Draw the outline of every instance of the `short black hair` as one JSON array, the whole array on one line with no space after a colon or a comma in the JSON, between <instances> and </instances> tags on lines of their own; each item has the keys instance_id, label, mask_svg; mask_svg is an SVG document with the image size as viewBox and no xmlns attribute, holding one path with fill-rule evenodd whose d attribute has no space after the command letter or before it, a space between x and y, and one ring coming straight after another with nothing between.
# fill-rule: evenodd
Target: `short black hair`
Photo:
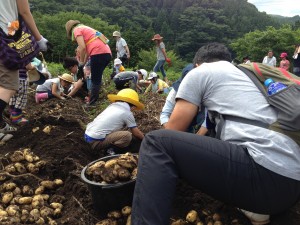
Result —
<instances>
[{"instance_id":1,"label":"short black hair","mask_svg":"<svg viewBox=\"0 0 300 225\"><path fill-rule=\"evenodd\" d=\"M231 62L231 54L226 46L223 44L215 42L211 43L209 43L203 46L199 49L195 55L193 62L194 65L199 64L212 62L221 61L226 61Z\"/></svg>"},{"instance_id":2,"label":"short black hair","mask_svg":"<svg viewBox=\"0 0 300 225\"><path fill-rule=\"evenodd\" d=\"M63 66L65 69L69 69L71 67L76 66L74 65L78 66L79 64L76 58L74 57L67 57L63 59Z\"/></svg>"}]
</instances>

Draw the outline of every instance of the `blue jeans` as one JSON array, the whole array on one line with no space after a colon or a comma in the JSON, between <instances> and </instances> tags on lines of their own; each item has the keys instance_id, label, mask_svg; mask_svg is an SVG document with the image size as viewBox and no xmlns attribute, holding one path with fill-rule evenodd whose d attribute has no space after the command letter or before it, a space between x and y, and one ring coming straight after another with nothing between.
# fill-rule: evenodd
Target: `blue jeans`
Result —
<instances>
[{"instance_id":1,"label":"blue jeans","mask_svg":"<svg viewBox=\"0 0 300 225\"><path fill-rule=\"evenodd\" d=\"M158 72L160 69L161 74L162 73L164 79L166 76L167 76L165 70L164 71L164 66L165 60L158 60L155 65L153 69L154 72Z\"/></svg>"}]
</instances>

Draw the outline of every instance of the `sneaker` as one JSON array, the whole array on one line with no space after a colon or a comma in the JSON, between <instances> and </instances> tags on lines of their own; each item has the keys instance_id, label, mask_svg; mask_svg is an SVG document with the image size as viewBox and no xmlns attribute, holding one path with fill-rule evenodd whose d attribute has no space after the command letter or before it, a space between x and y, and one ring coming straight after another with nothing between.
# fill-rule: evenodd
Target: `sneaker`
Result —
<instances>
[{"instance_id":1,"label":"sneaker","mask_svg":"<svg viewBox=\"0 0 300 225\"><path fill-rule=\"evenodd\" d=\"M111 156L116 154L114 149L112 148L110 148L106 150L106 155L110 155Z\"/></svg>"},{"instance_id":2,"label":"sneaker","mask_svg":"<svg viewBox=\"0 0 300 225\"><path fill-rule=\"evenodd\" d=\"M255 213L241 209L237 209L241 212L250 220L253 225L264 225L270 223L270 215L261 214Z\"/></svg>"},{"instance_id":3,"label":"sneaker","mask_svg":"<svg viewBox=\"0 0 300 225\"><path fill-rule=\"evenodd\" d=\"M17 128L11 126L7 123L6 123L5 127L0 129L0 133L7 133L17 131Z\"/></svg>"},{"instance_id":4,"label":"sneaker","mask_svg":"<svg viewBox=\"0 0 300 225\"><path fill-rule=\"evenodd\" d=\"M11 139L12 137L13 139L13 135L12 134L8 134L0 133L0 144L1 142L4 143Z\"/></svg>"}]
</instances>

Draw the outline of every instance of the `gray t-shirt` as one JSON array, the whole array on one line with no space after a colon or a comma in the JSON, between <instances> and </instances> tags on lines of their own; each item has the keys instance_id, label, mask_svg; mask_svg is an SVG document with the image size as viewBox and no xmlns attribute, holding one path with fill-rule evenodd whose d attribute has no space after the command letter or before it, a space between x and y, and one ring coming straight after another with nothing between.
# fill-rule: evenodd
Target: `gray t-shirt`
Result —
<instances>
[{"instance_id":1,"label":"gray t-shirt","mask_svg":"<svg viewBox=\"0 0 300 225\"><path fill-rule=\"evenodd\" d=\"M115 75L113 79L126 80L130 80L131 78L134 82L136 84L138 80L138 73L133 71L123 71L125 72L121 72Z\"/></svg>"},{"instance_id":2,"label":"gray t-shirt","mask_svg":"<svg viewBox=\"0 0 300 225\"><path fill-rule=\"evenodd\" d=\"M8 23L12 22L18 19L18 12L16 0L1 0L0 9L0 26L7 35L8 31Z\"/></svg>"},{"instance_id":3,"label":"gray t-shirt","mask_svg":"<svg viewBox=\"0 0 300 225\"><path fill-rule=\"evenodd\" d=\"M162 49L165 49L165 45L162 41L159 45L159 46L156 47L157 55L157 60L165 60L165 57L162 51Z\"/></svg>"},{"instance_id":4,"label":"gray t-shirt","mask_svg":"<svg viewBox=\"0 0 300 225\"><path fill-rule=\"evenodd\" d=\"M116 42L117 56L119 58L124 56L125 53L126 55L126 50L125 46L127 46L127 44L125 40L126 39L121 38Z\"/></svg>"},{"instance_id":5,"label":"gray t-shirt","mask_svg":"<svg viewBox=\"0 0 300 225\"><path fill-rule=\"evenodd\" d=\"M176 98L180 98L190 102L200 107L201 103L207 108L209 112L213 111L225 115L229 115L259 121L270 124L277 120L277 113L268 103L262 94L248 77L241 71L230 63L222 61L211 63L205 63L189 72L180 85ZM300 147L290 138L282 134L260 127L243 123L239 123L231 120L226 120L221 135L221 140L227 141L234 144L246 146L250 155L260 165L276 173L296 180L300 180Z\"/></svg>"},{"instance_id":6,"label":"gray t-shirt","mask_svg":"<svg viewBox=\"0 0 300 225\"><path fill-rule=\"evenodd\" d=\"M60 94L64 90L60 83L60 78L52 78L54 79L49 79L45 81L42 85L38 85L36 89L37 92L47 92L52 90L52 85L55 83L56 84L58 88L57 89L57 94Z\"/></svg>"},{"instance_id":7,"label":"gray t-shirt","mask_svg":"<svg viewBox=\"0 0 300 225\"><path fill-rule=\"evenodd\" d=\"M88 124L86 129L85 134L95 139L103 139L109 134L115 131L121 130L121 129L125 127L132 128L137 127L134 117L131 111L130 112L130 107L128 103L122 102L115 102L110 105L90 123Z\"/></svg>"}]
</instances>

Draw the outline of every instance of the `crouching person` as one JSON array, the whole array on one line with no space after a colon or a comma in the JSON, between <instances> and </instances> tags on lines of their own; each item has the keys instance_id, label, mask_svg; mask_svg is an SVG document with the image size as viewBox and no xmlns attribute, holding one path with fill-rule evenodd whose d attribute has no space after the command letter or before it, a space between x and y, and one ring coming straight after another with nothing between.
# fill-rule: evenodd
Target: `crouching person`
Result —
<instances>
[{"instance_id":1,"label":"crouching person","mask_svg":"<svg viewBox=\"0 0 300 225\"><path fill-rule=\"evenodd\" d=\"M111 94L108 95L108 98L112 103L100 114L90 123L87 126L85 133L85 138L86 142L90 143L93 150L99 151L103 151L108 154L115 154L116 151L122 151L131 144L134 145L139 145L141 141L144 137L144 135L138 128L133 115L132 110L142 110L144 106L139 100L137 92L129 88L119 91L117 95ZM124 130L122 129L125 127L129 128L130 131Z\"/></svg>"},{"instance_id":2,"label":"crouching person","mask_svg":"<svg viewBox=\"0 0 300 225\"><path fill-rule=\"evenodd\" d=\"M45 81L43 85L38 85L36 89L36 93L35 97L36 103L39 103L48 99L56 97L57 98L62 100L66 97L68 97L64 94L64 90L69 88L74 82L74 80L72 76L68 74L63 74L62 76L58 76L58 78L49 79Z\"/></svg>"}]
</instances>

